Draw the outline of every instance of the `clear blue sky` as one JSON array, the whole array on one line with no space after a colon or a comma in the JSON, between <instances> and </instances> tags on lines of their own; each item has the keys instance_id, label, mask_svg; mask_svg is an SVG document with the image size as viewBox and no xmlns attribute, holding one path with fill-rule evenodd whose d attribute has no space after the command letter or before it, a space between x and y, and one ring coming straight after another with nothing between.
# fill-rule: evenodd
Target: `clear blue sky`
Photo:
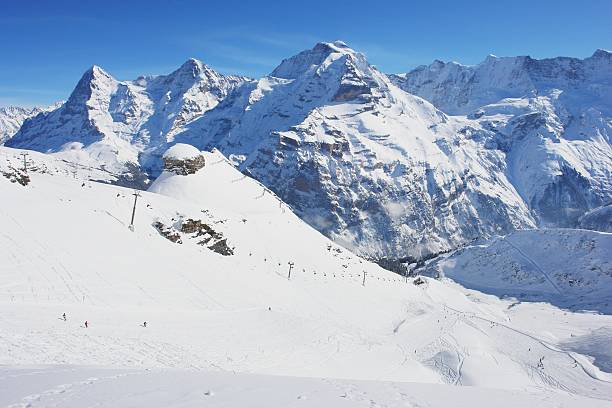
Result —
<instances>
[{"instance_id":1,"label":"clear blue sky","mask_svg":"<svg viewBox=\"0 0 612 408\"><path fill-rule=\"evenodd\" d=\"M197 1L73 0L2 0L0 4L0 106L11 104L45 104L66 98L84 71L93 64L100 65L118 79L131 79L141 74L159 74L171 72L189 57L196 57L223 73L237 73L256 77L270 72L282 59L312 46L318 41L344 40L352 47L365 53L371 62L385 72L401 72L436 59L453 60L468 64L479 63L487 54L506 55L530 55L534 57L568 56L587 57L597 48L612 48L612 0L559 0L461 1L457 0L419 1L270 1L201 0Z\"/></svg>"}]
</instances>

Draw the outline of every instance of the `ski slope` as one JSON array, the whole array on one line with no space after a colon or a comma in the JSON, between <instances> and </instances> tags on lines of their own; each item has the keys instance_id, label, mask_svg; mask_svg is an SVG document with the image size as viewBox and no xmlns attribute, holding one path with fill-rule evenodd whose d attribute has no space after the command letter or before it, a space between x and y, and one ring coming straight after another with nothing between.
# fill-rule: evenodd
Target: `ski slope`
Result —
<instances>
[{"instance_id":1,"label":"ski slope","mask_svg":"<svg viewBox=\"0 0 612 408\"><path fill-rule=\"evenodd\" d=\"M452 282L424 278L425 284L416 285L346 251L301 221L283 202L257 182L239 173L219 152L202 153L206 166L187 177L165 172L137 201L133 232L128 228L134 199L132 190L89 180L89 171L68 165L61 157L30 152L28 163L30 182L24 186L0 175L0 329L0 404L10 406L81 406L85 405L142 406L263 406L382 406L433 405L489 406L493 398L510 406L612 406L612 375L595 358L565 343L577 337L585 341L597 330L612 326L611 316L564 311L545 303L516 303L464 288ZM220 255L180 228L189 219L202 221L226 240L234 255ZM20 171L20 150L0 148L0 171ZM181 244L165 238L154 225L159 222L181 237ZM294 264L288 280L289 262Z\"/></svg>"}]
</instances>

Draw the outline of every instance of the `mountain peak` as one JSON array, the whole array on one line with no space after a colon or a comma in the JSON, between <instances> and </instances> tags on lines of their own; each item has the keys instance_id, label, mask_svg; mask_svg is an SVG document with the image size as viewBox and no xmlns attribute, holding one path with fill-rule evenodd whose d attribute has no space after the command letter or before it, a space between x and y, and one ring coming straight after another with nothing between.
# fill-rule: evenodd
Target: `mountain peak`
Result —
<instances>
[{"instance_id":1,"label":"mountain peak","mask_svg":"<svg viewBox=\"0 0 612 408\"><path fill-rule=\"evenodd\" d=\"M339 40L331 42L319 42L311 49L303 51L287 59L284 59L281 63L271 74L271 76L288 79L294 79L298 77L315 66L319 66L329 57L334 54L347 55L354 55L358 54L344 42Z\"/></svg>"},{"instance_id":2,"label":"mountain peak","mask_svg":"<svg viewBox=\"0 0 612 408\"><path fill-rule=\"evenodd\" d=\"M605 49L600 49L602 48L598 49L593 53L592 58L609 58L612 56L612 52Z\"/></svg>"},{"instance_id":3,"label":"mountain peak","mask_svg":"<svg viewBox=\"0 0 612 408\"><path fill-rule=\"evenodd\" d=\"M172 73L165 77L169 79L182 81L186 80L190 82L199 78L206 77L210 79L211 78L220 76L220 74L215 71L199 60L194 58L190 58L182 64L179 68Z\"/></svg>"},{"instance_id":4,"label":"mountain peak","mask_svg":"<svg viewBox=\"0 0 612 408\"><path fill-rule=\"evenodd\" d=\"M313 51L316 50L325 50L329 52L342 52L340 53L354 52L345 42L340 40L338 40L331 42L319 42L313 47Z\"/></svg>"},{"instance_id":5,"label":"mountain peak","mask_svg":"<svg viewBox=\"0 0 612 408\"><path fill-rule=\"evenodd\" d=\"M99 66L94 64L89 69L85 71L83 77L96 78L102 77L111 78L111 75L107 73L104 69Z\"/></svg>"},{"instance_id":6,"label":"mountain peak","mask_svg":"<svg viewBox=\"0 0 612 408\"><path fill-rule=\"evenodd\" d=\"M100 67L96 65L92 65L89 69L86 70L77 84L66 104L70 107L83 103L91 96L92 88L98 88L100 84L114 81L114 78Z\"/></svg>"},{"instance_id":7,"label":"mountain peak","mask_svg":"<svg viewBox=\"0 0 612 408\"><path fill-rule=\"evenodd\" d=\"M435 59L429 66L430 69L437 70L443 68L446 64L446 63L438 59Z\"/></svg>"},{"instance_id":8,"label":"mountain peak","mask_svg":"<svg viewBox=\"0 0 612 408\"><path fill-rule=\"evenodd\" d=\"M197 59L193 58L189 58L186 62L183 63L179 69L189 69L201 71L203 68L205 64L201 61Z\"/></svg>"}]
</instances>

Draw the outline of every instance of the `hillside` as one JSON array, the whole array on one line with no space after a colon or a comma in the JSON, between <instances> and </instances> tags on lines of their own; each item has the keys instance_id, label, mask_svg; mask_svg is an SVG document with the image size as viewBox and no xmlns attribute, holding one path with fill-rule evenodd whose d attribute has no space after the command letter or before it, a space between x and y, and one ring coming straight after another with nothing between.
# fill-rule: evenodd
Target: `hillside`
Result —
<instances>
[{"instance_id":1,"label":"hillside","mask_svg":"<svg viewBox=\"0 0 612 408\"><path fill-rule=\"evenodd\" d=\"M498 237L484 244L461 249L450 255L437 259L427 266L427 273L450 278L464 286L495 295L515 297L522 301L540 301L575 310L592 310L607 314L612 314L612 234L583 230L553 229L551 230L536 230L518 231L503 237Z\"/></svg>"},{"instance_id":2,"label":"hillside","mask_svg":"<svg viewBox=\"0 0 612 408\"><path fill-rule=\"evenodd\" d=\"M88 175L52 156L30 152L29 182L24 185L0 176L0 193L12 206L0 208L0 282L0 362L4 376L37 375L50 391L36 394L26 385L14 388L12 380L3 383L2 402L42 405L56 401L78 401L86 396L95 399L107 392L104 387L133 387L142 391L140 398L153 398L148 384L171 375L184 379L171 386L166 398L188 391L190 405L202 400L211 388L227 401L229 389L242 389L245 396L263 382L268 388L291 384L279 401L308 394L308 406L316 406L318 390L326 404L367 405L371 400L388 401L390 388L399 402L438 401L440 406L451 399L483 405L493 395L506 396L517 403L543 401L607 406L612 391L612 378L588 357L560 344L578 335L587 344L594 329L611 324L610 316L564 312L547 304L519 304L473 292L455 284L427 278L419 285L386 271L332 243L293 214L291 208L257 182L241 174L218 152L202 152L180 145L166 156L166 171L138 200L133 230L128 229L133 202L132 189L90 181ZM20 166L19 150L0 147L0 167L5 174ZM9 367L36 364L77 365L55 374ZM475 386L480 392L448 390L451 384ZM232 253L218 253L220 240L225 240ZM431 385L396 385L382 381L410 382ZM321 387L312 380L287 377L325 378ZM176 168L180 160L188 170L185 176ZM81 388L82 381L90 381L92 388ZM245 376L249 373L277 377ZM294 263L288 280L289 262Z\"/></svg>"}]
</instances>

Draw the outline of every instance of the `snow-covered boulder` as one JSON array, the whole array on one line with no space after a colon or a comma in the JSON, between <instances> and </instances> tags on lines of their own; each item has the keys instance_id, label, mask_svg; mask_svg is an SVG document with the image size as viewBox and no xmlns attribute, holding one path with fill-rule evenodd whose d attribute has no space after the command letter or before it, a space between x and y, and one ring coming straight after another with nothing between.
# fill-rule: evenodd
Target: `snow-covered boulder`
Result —
<instances>
[{"instance_id":1,"label":"snow-covered boulder","mask_svg":"<svg viewBox=\"0 0 612 408\"><path fill-rule=\"evenodd\" d=\"M191 145L179 143L173 146L166 151L163 156L164 170L179 175L184 175L193 174L205 166L205 158L198 149Z\"/></svg>"}]
</instances>

